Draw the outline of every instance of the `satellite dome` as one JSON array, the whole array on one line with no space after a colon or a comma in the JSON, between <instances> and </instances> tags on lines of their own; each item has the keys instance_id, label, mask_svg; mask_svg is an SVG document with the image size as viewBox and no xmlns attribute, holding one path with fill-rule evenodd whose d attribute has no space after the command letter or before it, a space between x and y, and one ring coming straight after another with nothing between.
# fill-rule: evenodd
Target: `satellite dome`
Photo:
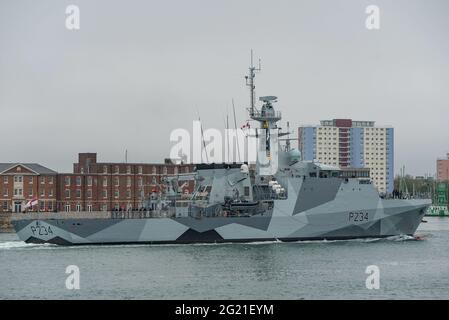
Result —
<instances>
[{"instance_id":1,"label":"satellite dome","mask_svg":"<svg viewBox=\"0 0 449 320\"><path fill-rule=\"evenodd\" d=\"M248 165L244 164L242 164L240 168L240 172L246 174L250 173L249 172L249 170Z\"/></svg>"}]
</instances>

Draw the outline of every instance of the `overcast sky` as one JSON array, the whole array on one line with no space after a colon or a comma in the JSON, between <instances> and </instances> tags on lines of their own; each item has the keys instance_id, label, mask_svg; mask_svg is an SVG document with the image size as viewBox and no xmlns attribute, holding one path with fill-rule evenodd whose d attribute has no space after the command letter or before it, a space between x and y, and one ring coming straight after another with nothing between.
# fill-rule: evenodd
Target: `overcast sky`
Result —
<instances>
[{"instance_id":1,"label":"overcast sky","mask_svg":"<svg viewBox=\"0 0 449 320\"><path fill-rule=\"evenodd\" d=\"M191 129L192 121L200 115L205 127L223 128L227 109L232 113L231 98L235 100L239 126L245 122L249 96L244 80L248 65L250 48L262 59L262 72L256 76L257 95L275 95L279 97L278 107L294 128L301 124L317 124L319 120L339 117L373 121L395 127L395 168L405 164L409 173L417 175L435 172L435 160L449 152L449 0L391 0L227 1L196 0L146 1L77 0L69 1L0 0L0 162L38 162L60 172L71 171L78 152L98 152L98 161L124 161L124 150L128 148L128 162L159 162L170 153L169 133L176 128ZM71 3L80 7L80 30L70 32L65 26L65 9ZM380 7L380 30L369 31L365 28L366 8L370 3Z\"/></svg>"}]
</instances>

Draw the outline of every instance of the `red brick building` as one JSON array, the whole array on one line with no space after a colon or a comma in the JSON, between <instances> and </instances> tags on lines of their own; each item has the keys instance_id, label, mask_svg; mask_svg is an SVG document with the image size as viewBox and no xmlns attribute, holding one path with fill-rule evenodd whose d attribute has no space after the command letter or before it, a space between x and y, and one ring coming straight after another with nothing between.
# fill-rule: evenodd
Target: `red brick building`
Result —
<instances>
[{"instance_id":1,"label":"red brick building","mask_svg":"<svg viewBox=\"0 0 449 320\"><path fill-rule=\"evenodd\" d=\"M58 180L57 172L35 163L0 163L0 212L22 212L27 202L34 199L39 199L38 204L28 210L35 211L55 211L57 200L57 184Z\"/></svg>"},{"instance_id":2,"label":"red brick building","mask_svg":"<svg viewBox=\"0 0 449 320\"><path fill-rule=\"evenodd\" d=\"M73 165L74 174L58 174L58 199L57 210L62 211L108 211L114 209L137 209L141 207L153 190L164 192L161 182L164 177L176 175L183 173L189 173L193 171L193 165L175 165L170 162L149 164L145 163L98 163L96 153L80 153L78 162ZM191 192L193 188L193 183L188 183L185 192Z\"/></svg>"},{"instance_id":3,"label":"red brick building","mask_svg":"<svg viewBox=\"0 0 449 320\"><path fill-rule=\"evenodd\" d=\"M98 163L96 153L79 153L78 163L73 163L73 173L59 173L37 164L20 164L16 163L0 164L0 212L21 212L28 201L38 199L38 204L27 211L108 211L114 209L139 209L152 192L165 192L162 181L164 177L175 176L181 174L193 172L193 165L189 164L176 165L167 160L163 163ZM192 181L183 185L183 193L192 193L194 185Z\"/></svg>"}]
</instances>

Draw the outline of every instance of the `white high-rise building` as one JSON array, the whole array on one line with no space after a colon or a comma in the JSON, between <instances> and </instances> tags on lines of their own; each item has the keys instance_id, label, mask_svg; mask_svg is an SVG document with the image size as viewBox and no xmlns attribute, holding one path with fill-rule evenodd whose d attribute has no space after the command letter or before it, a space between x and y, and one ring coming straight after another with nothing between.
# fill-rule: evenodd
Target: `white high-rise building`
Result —
<instances>
[{"instance_id":1,"label":"white high-rise building","mask_svg":"<svg viewBox=\"0 0 449 320\"><path fill-rule=\"evenodd\" d=\"M350 119L336 119L332 120L322 120L318 126L303 126L299 128L299 148L302 153L303 160L314 160L324 164L346 168L369 168L372 181L381 193L392 193L394 186L394 128L387 126L375 126L375 121L353 121Z\"/></svg>"}]
</instances>

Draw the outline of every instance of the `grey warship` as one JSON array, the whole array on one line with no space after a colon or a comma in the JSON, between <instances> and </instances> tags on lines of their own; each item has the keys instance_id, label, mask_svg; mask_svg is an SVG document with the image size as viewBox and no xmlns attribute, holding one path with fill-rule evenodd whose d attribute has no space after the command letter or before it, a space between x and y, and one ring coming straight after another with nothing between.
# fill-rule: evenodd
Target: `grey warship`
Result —
<instances>
[{"instance_id":1,"label":"grey warship","mask_svg":"<svg viewBox=\"0 0 449 320\"><path fill-rule=\"evenodd\" d=\"M290 147L290 139L278 139L284 135L277 125L282 115L275 108L276 96L261 97L262 106L259 111L255 106L254 81L256 68L251 64L247 81L250 88L251 100L249 117L261 125L255 130L259 146L255 165L244 163L198 163L192 176L180 176L166 181L172 190L162 199L150 197L146 211L122 213L110 212L108 217L90 218L16 219L12 223L20 239L28 243L48 243L62 245L123 244L202 243L323 240L365 238L377 238L401 235L414 235L431 201L427 199L393 199L381 197L368 177L345 176L340 168L328 166L314 161L302 161L300 152ZM178 181L194 179L196 188L189 199L182 198L177 189Z\"/></svg>"}]
</instances>

